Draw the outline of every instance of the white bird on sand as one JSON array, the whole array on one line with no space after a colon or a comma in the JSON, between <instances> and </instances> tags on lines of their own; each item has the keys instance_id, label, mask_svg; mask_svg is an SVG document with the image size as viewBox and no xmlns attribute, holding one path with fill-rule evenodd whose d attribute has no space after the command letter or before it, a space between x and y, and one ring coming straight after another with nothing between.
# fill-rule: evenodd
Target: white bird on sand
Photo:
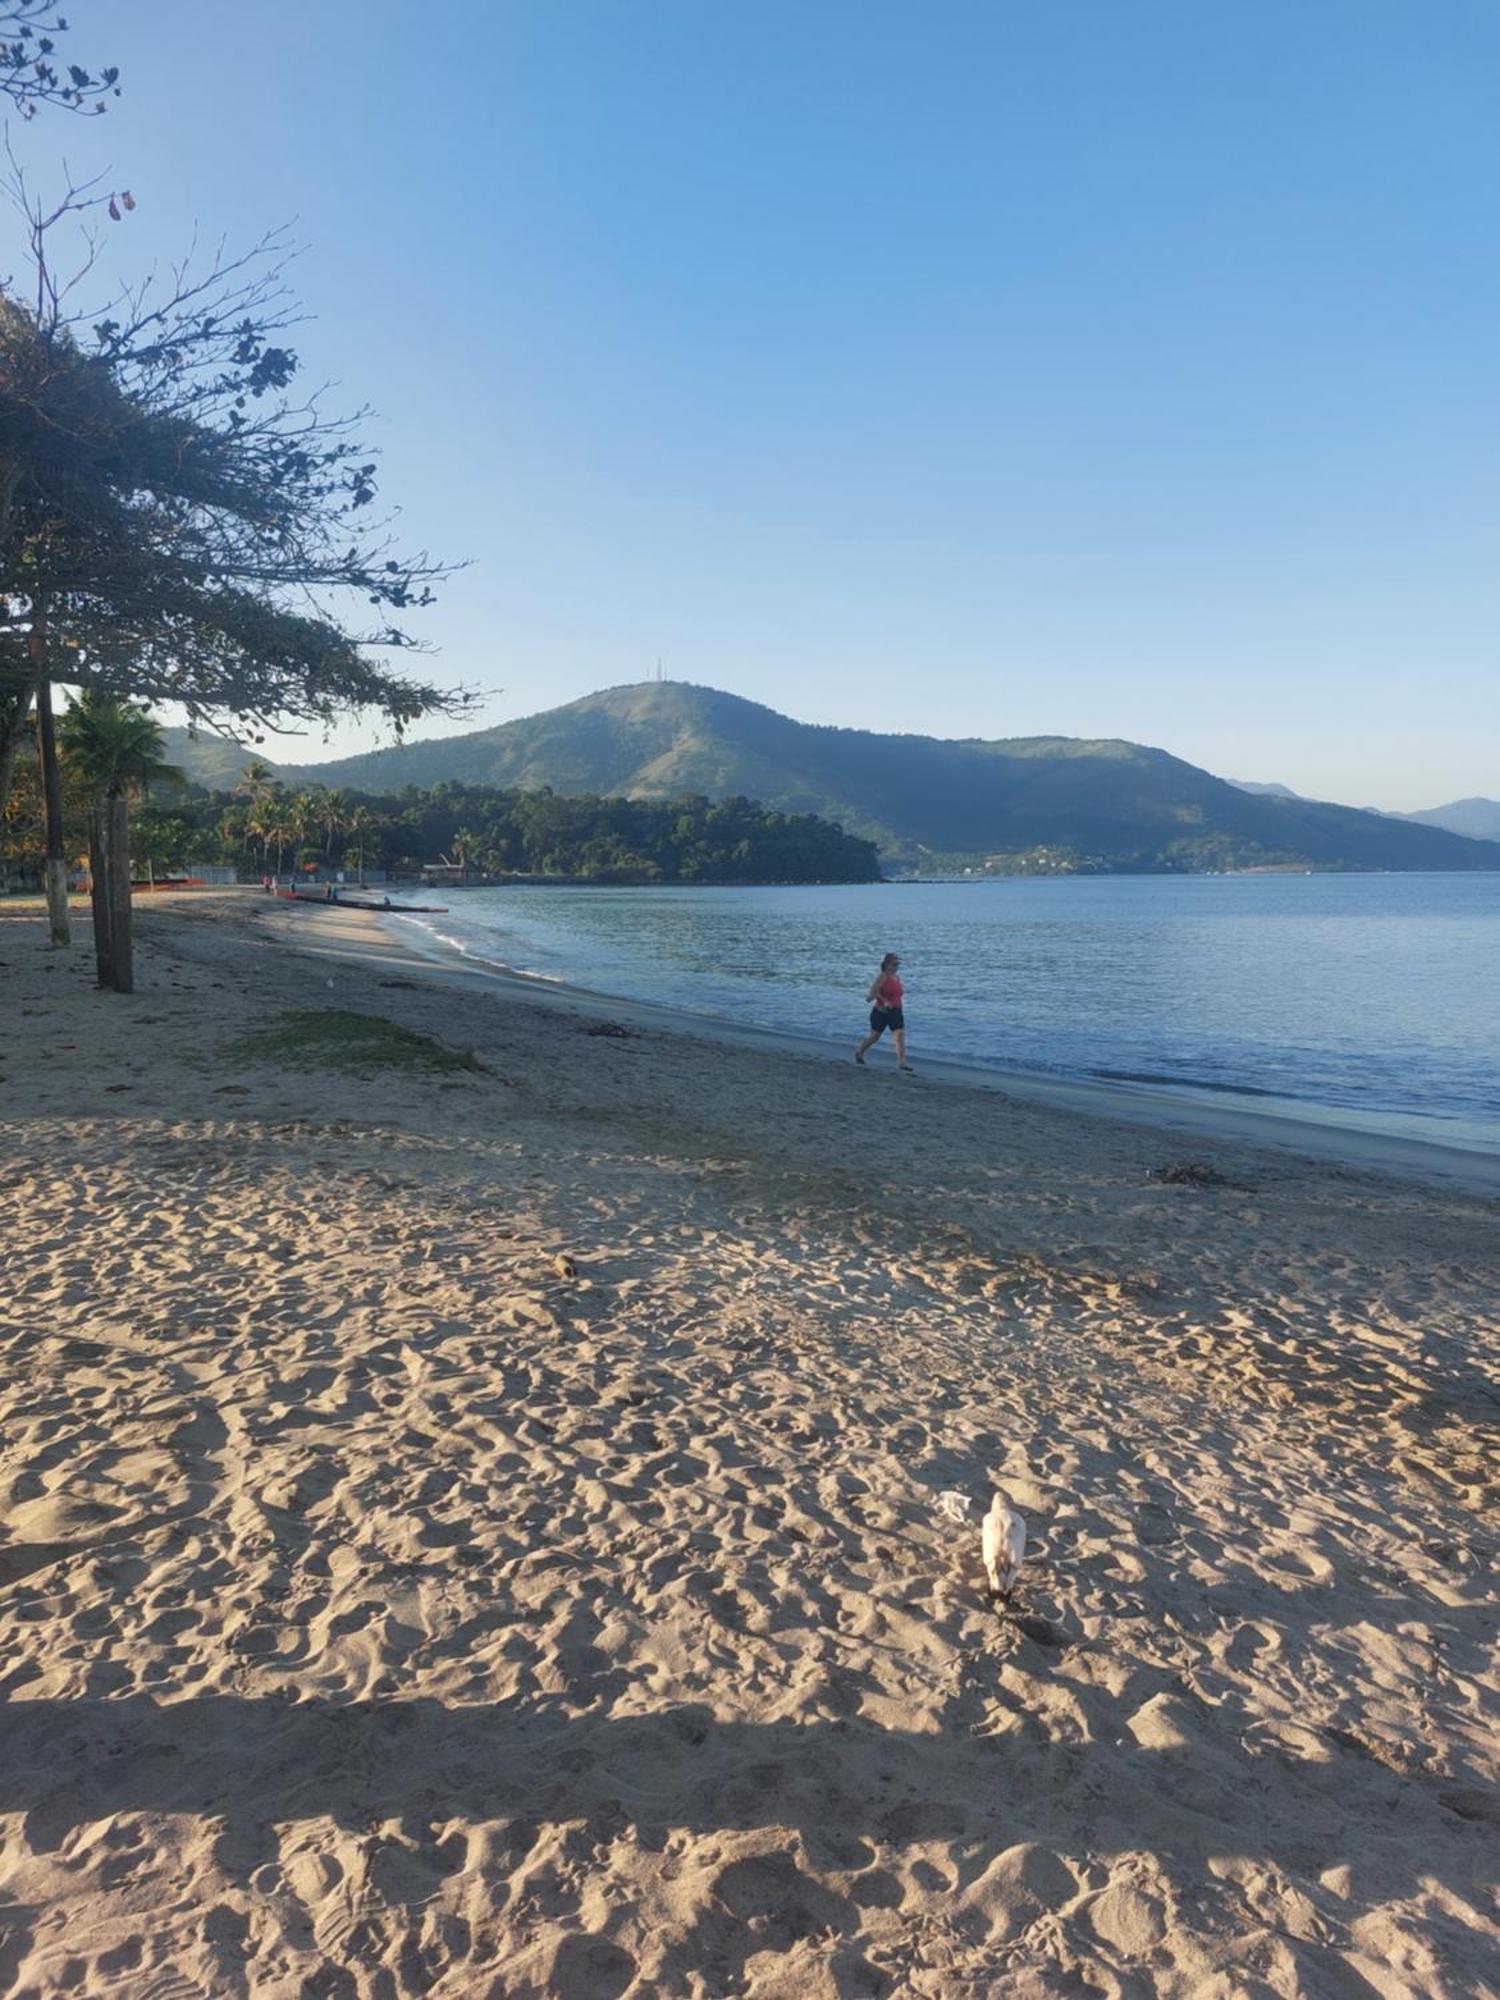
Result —
<instances>
[{"instance_id":1,"label":"white bird on sand","mask_svg":"<svg viewBox=\"0 0 1500 2000\"><path fill-rule=\"evenodd\" d=\"M1027 1529L1024 1518L998 1490L982 1523L982 1552L992 1597L1009 1597L1026 1551Z\"/></svg>"}]
</instances>

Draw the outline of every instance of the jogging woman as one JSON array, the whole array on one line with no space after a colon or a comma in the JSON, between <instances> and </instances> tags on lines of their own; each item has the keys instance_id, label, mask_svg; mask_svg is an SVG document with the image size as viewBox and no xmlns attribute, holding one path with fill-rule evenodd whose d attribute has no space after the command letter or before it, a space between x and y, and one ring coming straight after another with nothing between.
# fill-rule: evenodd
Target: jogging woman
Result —
<instances>
[{"instance_id":1,"label":"jogging woman","mask_svg":"<svg viewBox=\"0 0 1500 2000\"><path fill-rule=\"evenodd\" d=\"M900 1069L911 1072L913 1066L907 1062L903 1002L903 986L899 974L900 959L896 953L887 953L883 959L879 973L867 992L867 999L871 1002L870 1031L855 1052L855 1062L863 1067L866 1053L887 1030L891 1031Z\"/></svg>"}]
</instances>

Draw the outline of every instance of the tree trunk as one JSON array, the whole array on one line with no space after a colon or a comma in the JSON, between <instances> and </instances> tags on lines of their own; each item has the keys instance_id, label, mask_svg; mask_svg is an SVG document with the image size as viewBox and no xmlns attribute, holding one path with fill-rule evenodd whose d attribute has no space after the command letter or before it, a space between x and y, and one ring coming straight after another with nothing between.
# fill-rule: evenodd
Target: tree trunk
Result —
<instances>
[{"instance_id":1,"label":"tree trunk","mask_svg":"<svg viewBox=\"0 0 1500 2000\"><path fill-rule=\"evenodd\" d=\"M68 947L70 938L60 779L49 681L44 677L39 681L36 699L38 719L38 739L45 808L45 850L44 873L51 941L53 947Z\"/></svg>"},{"instance_id":2,"label":"tree trunk","mask_svg":"<svg viewBox=\"0 0 1500 2000\"><path fill-rule=\"evenodd\" d=\"M108 826L108 888L110 911L110 986L117 992L128 994L133 992L131 880L128 839L128 801L122 793L110 797L107 802Z\"/></svg>"},{"instance_id":3,"label":"tree trunk","mask_svg":"<svg viewBox=\"0 0 1500 2000\"><path fill-rule=\"evenodd\" d=\"M110 987L112 966L111 913L109 895L109 868L105 817L106 807L104 801L97 801L90 810L89 827L89 843L92 915L96 960L97 985L102 989Z\"/></svg>"}]
</instances>

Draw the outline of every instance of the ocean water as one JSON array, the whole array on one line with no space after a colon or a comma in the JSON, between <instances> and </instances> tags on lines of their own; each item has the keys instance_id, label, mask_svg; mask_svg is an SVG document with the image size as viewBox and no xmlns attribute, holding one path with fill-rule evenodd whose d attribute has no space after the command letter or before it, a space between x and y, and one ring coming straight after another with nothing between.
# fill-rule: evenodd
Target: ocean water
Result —
<instances>
[{"instance_id":1,"label":"ocean water","mask_svg":"<svg viewBox=\"0 0 1500 2000\"><path fill-rule=\"evenodd\" d=\"M1194 1093L1219 1092L1353 1114L1356 1122L1500 1152L1500 874L1067 878L803 888L600 889L528 887L452 892L448 915L418 919L430 938L497 965L601 992L852 1044L866 1024L864 992L886 949L901 953L912 1060L930 1052L990 1068L1132 1080Z\"/></svg>"}]
</instances>

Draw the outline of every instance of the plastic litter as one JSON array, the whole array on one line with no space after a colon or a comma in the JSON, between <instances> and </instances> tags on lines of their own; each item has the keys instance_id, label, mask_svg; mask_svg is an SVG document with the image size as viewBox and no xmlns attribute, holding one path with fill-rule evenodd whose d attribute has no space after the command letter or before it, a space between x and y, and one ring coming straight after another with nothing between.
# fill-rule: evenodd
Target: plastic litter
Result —
<instances>
[{"instance_id":1,"label":"plastic litter","mask_svg":"<svg viewBox=\"0 0 1500 2000\"><path fill-rule=\"evenodd\" d=\"M938 1512L949 1520L961 1524L968 1520L971 1508L971 1499L969 1495L954 1489L943 1490L938 1496L937 1505Z\"/></svg>"}]
</instances>

